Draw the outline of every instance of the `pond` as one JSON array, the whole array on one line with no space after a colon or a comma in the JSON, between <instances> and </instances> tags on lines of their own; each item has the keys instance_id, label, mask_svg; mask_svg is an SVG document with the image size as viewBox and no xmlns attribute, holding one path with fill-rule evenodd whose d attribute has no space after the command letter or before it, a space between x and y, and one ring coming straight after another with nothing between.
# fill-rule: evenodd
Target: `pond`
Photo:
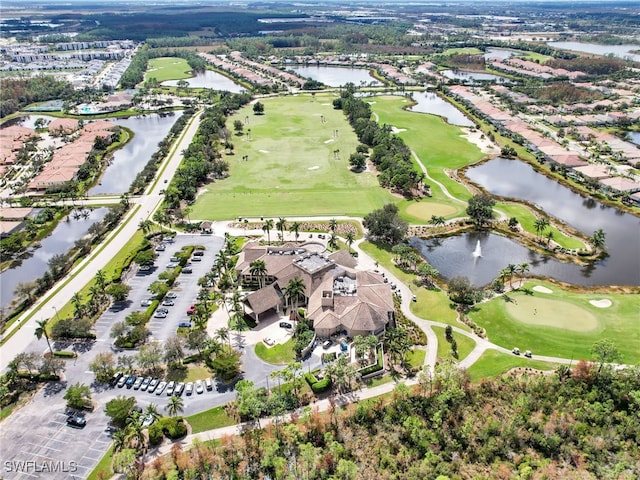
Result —
<instances>
[{"instance_id":1,"label":"pond","mask_svg":"<svg viewBox=\"0 0 640 480\"><path fill-rule=\"evenodd\" d=\"M289 66L288 69L303 77L310 78L331 87L339 87L348 83L352 83L357 86L363 85L370 86L380 86L384 84L371 76L368 69L347 67L340 67L320 65L314 66Z\"/></svg>"},{"instance_id":2,"label":"pond","mask_svg":"<svg viewBox=\"0 0 640 480\"><path fill-rule=\"evenodd\" d=\"M32 256L23 260L19 266L5 271L0 274L0 307L4 308L10 304L14 296L14 291L19 283L29 282L41 277L48 269L48 262L53 256L67 253L75 242L86 235L91 225L102 220L108 210L107 208L99 208L91 210L85 210L84 212L72 211L67 220L60 221L51 234L40 242L40 247L34 250Z\"/></svg>"},{"instance_id":3,"label":"pond","mask_svg":"<svg viewBox=\"0 0 640 480\"><path fill-rule=\"evenodd\" d=\"M443 76L453 80L459 80L465 83L471 83L491 81L499 83L510 83L509 79L497 75L479 72L473 72L447 69L440 72Z\"/></svg>"},{"instance_id":4,"label":"pond","mask_svg":"<svg viewBox=\"0 0 640 480\"><path fill-rule=\"evenodd\" d=\"M219 73L209 70L205 70L204 72L200 72L194 77L182 80L187 82L191 88L205 88L224 91L228 91L234 93L240 93L246 91L244 87L227 77ZM171 86L176 86L180 80L170 80L162 82L162 85Z\"/></svg>"},{"instance_id":5,"label":"pond","mask_svg":"<svg viewBox=\"0 0 640 480\"><path fill-rule=\"evenodd\" d=\"M175 122L182 113L171 113L169 114L157 114L109 120L119 125L128 128L134 132L134 138L123 147L115 151L109 165L105 170L98 184L89 190L89 195L104 194L121 194L127 192L136 175L143 169L152 156L158 149L158 144L168 133Z\"/></svg>"},{"instance_id":6,"label":"pond","mask_svg":"<svg viewBox=\"0 0 640 480\"><path fill-rule=\"evenodd\" d=\"M601 55L614 55L621 58L629 57L635 61L640 61L640 55L636 52L640 49L640 45L636 44L610 45L569 41L562 42L547 42L548 45L555 48ZM632 53L634 50L636 53Z\"/></svg>"},{"instance_id":7,"label":"pond","mask_svg":"<svg viewBox=\"0 0 640 480\"><path fill-rule=\"evenodd\" d=\"M568 264L560 269L554 270L552 277L572 283L586 285L640 285L640 237L640 219L615 208L601 204L590 198L582 196L537 172L529 165L522 161L500 158L496 158L468 170L467 177L484 187L493 194L527 200L536 204L552 216L556 217L589 236L596 230L602 228L606 234L606 249L609 256L593 265L591 269L581 269ZM503 264L516 263L512 257L518 253L518 249L505 247L501 254ZM519 244L509 241L519 248L523 248ZM457 254L453 251L452 260Z\"/></svg>"},{"instance_id":8,"label":"pond","mask_svg":"<svg viewBox=\"0 0 640 480\"><path fill-rule=\"evenodd\" d=\"M484 55L484 59L495 58L505 59L517 54L517 52L510 50L494 48L488 48Z\"/></svg>"},{"instance_id":9,"label":"pond","mask_svg":"<svg viewBox=\"0 0 640 480\"><path fill-rule=\"evenodd\" d=\"M447 102L434 93L430 92L412 92L412 97L417 103L408 109L412 112L427 113L444 117L449 124L467 127L473 127L474 123L470 120L459 110L451 104Z\"/></svg>"}]
</instances>

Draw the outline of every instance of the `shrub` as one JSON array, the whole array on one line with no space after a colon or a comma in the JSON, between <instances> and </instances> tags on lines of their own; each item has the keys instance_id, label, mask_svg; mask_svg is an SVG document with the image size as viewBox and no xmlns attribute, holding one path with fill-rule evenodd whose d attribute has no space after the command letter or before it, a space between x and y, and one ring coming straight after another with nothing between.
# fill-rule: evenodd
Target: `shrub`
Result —
<instances>
[{"instance_id":1,"label":"shrub","mask_svg":"<svg viewBox=\"0 0 640 480\"><path fill-rule=\"evenodd\" d=\"M54 357L67 358L76 358L77 356L78 355L74 352L70 351L54 351L53 354Z\"/></svg>"},{"instance_id":2,"label":"shrub","mask_svg":"<svg viewBox=\"0 0 640 480\"><path fill-rule=\"evenodd\" d=\"M159 422L159 427L167 438L172 439L177 439L185 436L187 432L187 429L182 417L163 417Z\"/></svg>"},{"instance_id":3,"label":"shrub","mask_svg":"<svg viewBox=\"0 0 640 480\"><path fill-rule=\"evenodd\" d=\"M304 376L305 379L309 385L310 386L311 386L319 381L317 379L312 373L306 373Z\"/></svg>"},{"instance_id":4,"label":"shrub","mask_svg":"<svg viewBox=\"0 0 640 480\"><path fill-rule=\"evenodd\" d=\"M317 394L323 392L327 390L331 387L332 384L331 377L327 376L326 377L319 381L311 385L312 391Z\"/></svg>"},{"instance_id":5,"label":"shrub","mask_svg":"<svg viewBox=\"0 0 640 480\"><path fill-rule=\"evenodd\" d=\"M157 422L148 427L148 431L149 443L151 446L155 446L159 445L162 441L164 436L162 429L158 422Z\"/></svg>"}]
</instances>

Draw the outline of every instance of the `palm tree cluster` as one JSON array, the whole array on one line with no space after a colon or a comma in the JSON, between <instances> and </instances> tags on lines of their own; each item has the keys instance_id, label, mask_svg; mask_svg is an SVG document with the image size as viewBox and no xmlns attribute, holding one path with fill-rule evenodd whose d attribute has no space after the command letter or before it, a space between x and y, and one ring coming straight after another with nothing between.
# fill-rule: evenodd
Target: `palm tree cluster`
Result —
<instances>
[{"instance_id":1,"label":"palm tree cluster","mask_svg":"<svg viewBox=\"0 0 640 480\"><path fill-rule=\"evenodd\" d=\"M515 264L508 264L506 268L502 269L499 274L498 279L502 284L508 279L510 288L513 289L513 281L514 277L518 277L521 282L529 271L530 267L528 263L522 263L517 265Z\"/></svg>"}]
</instances>

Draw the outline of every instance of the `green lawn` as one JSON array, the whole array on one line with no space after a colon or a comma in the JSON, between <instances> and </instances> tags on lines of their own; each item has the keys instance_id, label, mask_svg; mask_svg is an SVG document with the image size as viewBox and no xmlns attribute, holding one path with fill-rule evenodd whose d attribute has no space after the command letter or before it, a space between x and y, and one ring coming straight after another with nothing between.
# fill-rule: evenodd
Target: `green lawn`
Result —
<instances>
[{"instance_id":1,"label":"green lawn","mask_svg":"<svg viewBox=\"0 0 640 480\"><path fill-rule=\"evenodd\" d=\"M523 205L514 204L500 203L496 204L496 210L504 212L507 217L516 217L523 229L532 234L537 235L534 225L537 217ZM563 247L571 249L580 249L585 248L585 244L577 238L565 234L554 227L549 227L542 236L546 237L547 232L551 230L553 234L553 241Z\"/></svg>"},{"instance_id":2,"label":"green lawn","mask_svg":"<svg viewBox=\"0 0 640 480\"><path fill-rule=\"evenodd\" d=\"M426 350L422 348L415 348L408 352L405 357L405 362L412 367L416 367L420 368L423 366L426 355Z\"/></svg>"},{"instance_id":3,"label":"green lawn","mask_svg":"<svg viewBox=\"0 0 640 480\"><path fill-rule=\"evenodd\" d=\"M490 341L506 348L518 347L521 351L530 350L535 354L580 359L592 359L591 351L592 344L601 339L610 339L615 343L621 354L623 362L634 364L640 362L640 328L638 328L638 313L640 309L640 297L636 294L621 294L575 293L564 290L553 284L541 281L529 281L524 286L532 293L532 297L521 291L516 291L509 294L510 302L506 302L503 296L481 304L470 315L471 319L486 329ZM540 299L540 305L547 312L544 317L535 319L539 323L562 323L568 321L575 321L571 329L533 323L531 318L517 319L522 313L517 310L519 298L523 304L535 306L536 299ZM559 313L554 319L554 312L545 307L554 303L562 310L573 309L578 315L568 319ZM613 304L607 308L598 308L590 304L589 300L609 299ZM535 286L544 286L554 292L549 294L531 290ZM581 332L578 323L584 323L589 326Z\"/></svg>"},{"instance_id":4,"label":"green lawn","mask_svg":"<svg viewBox=\"0 0 640 480\"><path fill-rule=\"evenodd\" d=\"M445 329L441 327L432 327L438 338L438 346L437 355L440 360L450 359L459 362L468 356L471 351L475 348L476 342L472 339L464 335L453 332L453 337L457 343L458 351L458 357L457 359L453 357L450 344L445 337Z\"/></svg>"},{"instance_id":5,"label":"green lawn","mask_svg":"<svg viewBox=\"0 0 640 480\"><path fill-rule=\"evenodd\" d=\"M264 115L254 115L250 104L228 119L227 127L234 132L233 121L240 120L244 125L244 135L233 135L234 154L225 156L230 165L230 177L205 186L193 207L192 218L217 220L251 216L334 215L363 216L387 203L398 201L386 190L381 188L373 172L352 173L348 166L348 157L355 152L358 141L342 111L333 109L332 102L335 96L331 94L316 94L314 99L311 95L299 95L260 99L264 106ZM332 134L337 130L337 138ZM248 161L242 160L247 155Z\"/></svg>"},{"instance_id":6,"label":"green lawn","mask_svg":"<svg viewBox=\"0 0 640 480\"><path fill-rule=\"evenodd\" d=\"M177 80L189 78L193 76L190 72L191 68L186 60L178 57L160 57L156 58L150 59L147 71L145 75L145 80L151 78L155 78L158 82L162 82L166 80Z\"/></svg>"},{"instance_id":7,"label":"green lawn","mask_svg":"<svg viewBox=\"0 0 640 480\"><path fill-rule=\"evenodd\" d=\"M223 406L219 406L184 418L191 426L192 432L193 434L232 425L236 423L236 420L228 416L225 412Z\"/></svg>"},{"instance_id":8,"label":"green lawn","mask_svg":"<svg viewBox=\"0 0 640 480\"><path fill-rule=\"evenodd\" d=\"M373 99L372 109L378 115L380 124L388 124L400 130L398 134L420 159L431 177L443 184L451 194L462 200L468 200L472 195L464 186L445 175L444 169L454 169L478 162L484 155L477 146L471 143L461 136L463 132L461 128L448 124L437 116L407 111L402 109L407 103L406 99L396 96L380 96ZM423 199L420 203L434 204L447 206L452 210L443 216L450 217L463 215L467 204L448 198L437 185L432 185L432 197ZM404 201L400 203L401 212L408 221L424 224L431 215L422 215L418 218L406 209L417 202Z\"/></svg>"},{"instance_id":9,"label":"green lawn","mask_svg":"<svg viewBox=\"0 0 640 480\"><path fill-rule=\"evenodd\" d=\"M557 364L527 359L527 358L499 352L495 350L486 350L483 354L474 364L467 369L472 381L477 382L485 378L489 378L498 376L513 368L520 367L527 367L540 370L551 370L557 368Z\"/></svg>"},{"instance_id":10,"label":"green lawn","mask_svg":"<svg viewBox=\"0 0 640 480\"><path fill-rule=\"evenodd\" d=\"M109 449L101 459L91 473L88 475L87 480L98 480L104 478L111 478L114 473L111 467L111 463L113 459L113 445Z\"/></svg>"},{"instance_id":11,"label":"green lawn","mask_svg":"<svg viewBox=\"0 0 640 480\"><path fill-rule=\"evenodd\" d=\"M204 380L208 378L212 377L212 373L207 367L199 365L190 365L184 382L194 382L197 380Z\"/></svg>"},{"instance_id":12,"label":"green lawn","mask_svg":"<svg viewBox=\"0 0 640 480\"><path fill-rule=\"evenodd\" d=\"M260 342L256 345L255 350L256 355L262 360L271 364L288 364L296 360L293 341L294 340L290 339L283 344L277 344L272 347L268 347L262 342Z\"/></svg>"}]
</instances>

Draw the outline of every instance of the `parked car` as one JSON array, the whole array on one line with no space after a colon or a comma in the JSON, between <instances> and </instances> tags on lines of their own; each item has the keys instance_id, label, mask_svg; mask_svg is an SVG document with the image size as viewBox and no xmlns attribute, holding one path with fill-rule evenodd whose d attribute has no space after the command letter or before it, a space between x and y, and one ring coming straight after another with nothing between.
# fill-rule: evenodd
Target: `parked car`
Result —
<instances>
[{"instance_id":1,"label":"parked car","mask_svg":"<svg viewBox=\"0 0 640 480\"><path fill-rule=\"evenodd\" d=\"M128 376L127 375L123 375L118 381L117 383L117 387L121 388L124 387L125 384L128 378Z\"/></svg>"},{"instance_id":2,"label":"parked car","mask_svg":"<svg viewBox=\"0 0 640 480\"><path fill-rule=\"evenodd\" d=\"M174 391L174 395L179 396L181 396L184 391L185 387L185 383L183 382L179 382L176 386Z\"/></svg>"},{"instance_id":3,"label":"parked car","mask_svg":"<svg viewBox=\"0 0 640 480\"><path fill-rule=\"evenodd\" d=\"M279 325L282 328L290 329L292 328L292 324L288 322L280 322Z\"/></svg>"},{"instance_id":4,"label":"parked car","mask_svg":"<svg viewBox=\"0 0 640 480\"><path fill-rule=\"evenodd\" d=\"M144 380L144 378L142 377L137 377L133 385L133 389L135 390L139 390Z\"/></svg>"},{"instance_id":5,"label":"parked car","mask_svg":"<svg viewBox=\"0 0 640 480\"><path fill-rule=\"evenodd\" d=\"M160 244L154 249L158 252L161 252L166 250L166 246L164 244Z\"/></svg>"},{"instance_id":6,"label":"parked car","mask_svg":"<svg viewBox=\"0 0 640 480\"><path fill-rule=\"evenodd\" d=\"M155 394L157 395L161 395L165 389L167 384L166 382L162 381L157 385L157 386L155 389Z\"/></svg>"},{"instance_id":7,"label":"parked car","mask_svg":"<svg viewBox=\"0 0 640 480\"><path fill-rule=\"evenodd\" d=\"M154 318L166 318L167 316L167 314L161 311L156 311L154 314Z\"/></svg>"},{"instance_id":8,"label":"parked car","mask_svg":"<svg viewBox=\"0 0 640 480\"><path fill-rule=\"evenodd\" d=\"M165 243L174 243L174 237L170 236L166 236L168 237L164 237L162 241Z\"/></svg>"},{"instance_id":9,"label":"parked car","mask_svg":"<svg viewBox=\"0 0 640 480\"><path fill-rule=\"evenodd\" d=\"M145 391L147 390L152 379L150 378L152 377L146 377L142 382L140 388L140 390Z\"/></svg>"},{"instance_id":10,"label":"parked car","mask_svg":"<svg viewBox=\"0 0 640 480\"><path fill-rule=\"evenodd\" d=\"M143 265L139 267L139 271L142 272L147 272L151 270L151 266L149 265Z\"/></svg>"},{"instance_id":11,"label":"parked car","mask_svg":"<svg viewBox=\"0 0 640 480\"><path fill-rule=\"evenodd\" d=\"M153 415L148 414L150 415L145 416L142 423L142 427L145 428L149 427L154 421L155 420L153 416Z\"/></svg>"},{"instance_id":12,"label":"parked car","mask_svg":"<svg viewBox=\"0 0 640 480\"><path fill-rule=\"evenodd\" d=\"M171 381L167 384L166 391L167 396L170 396L174 394L175 386L176 385L174 381Z\"/></svg>"},{"instance_id":13,"label":"parked car","mask_svg":"<svg viewBox=\"0 0 640 480\"><path fill-rule=\"evenodd\" d=\"M165 295L165 298L174 299L178 297L178 294L172 290Z\"/></svg>"},{"instance_id":14,"label":"parked car","mask_svg":"<svg viewBox=\"0 0 640 480\"><path fill-rule=\"evenodd\" d=\"M112 386L116 386L119 382L120 380L123 376L123 372L119 371L120 372L115 373L111 379L110 381L110 385Z\"/></svg>"},{"instance_id":15,"label":"parked car","mask_svg":"<svg viewBox=\"0 0 640 480\"><path fill-rule=\"evenodd\" d=\"M202 257L204 255L204 251L202 250L194 250L196 251L192 254L195 256Z\"/></svg>"},{"instance_id":16,"label":"parked car","mask_svg":"<svg viewBox=\"0 0 640 480\"><path fill-rule=\"evenodd\" d=\"M86 425L86 419L80 414L76 413L71 415L67 418L67 425L68 425L75 428L84 428Z\"/></svg>"},{"instance_id":17,"label":"parked car","mask_svg":"<svg viewBox=\"0 0 640 480\"><path fill-rule=\"evenodd\" d=\"M528 358L532 358L532 352L530 350L526 350L528 351L525 351L524 356Z\"/></svg>"},{"instance_id":18,"label":"parked car","mask_svg":"<svg viewBox=\"0 0 640 480\"><path fill-rule=\"evenodd\" d=\"M193 269L189 267L185 267L187 268L182 269L182 273L190 274L193 273Z\"/></svg>"},{"instance_id":19,"label":"parked car","mask_svg":"<svg viewBox=\"0 0 640 480\"><path fill-rule=\"evenodd\" d=\"M140 304L142 308L143 307L147 307L151 305L152 304L152 300L150 299L144 299L146 300L142 300Z\"/></svg>"},{"instance_id":20,"label":"parked car","mask_svg":"<svg viewBox=\"0 0 640 480\"><path fill-rule=\"evenodd\" d=\"M159 380L155 378L152 378L148 386L147 391L149 393L153 393L156 388L159 384Z\"/></svg>"},{"instance_id":21,"label":"parked car","mask_svg":"<svg viewBox=\"0 0 640 480\"><path fill-rule=\"evenodd\" d=\"M412 301L415 302L417 302L417 296L415 295L412 296Z\"/></svg>"},{"instance_id":22,"label":"parked car","mask_svg":"<svg viewBox=\"0 0 640 480\"><path fill-rule=\"evenodd\" d=\"M188 396L192 395L194 388L194 386L193 382L188 382L186 385L185 390L185 394Z\"/></svg>"},{"instance_id":23,"label":"parked car","mask_svg":"<svg viewBox=\"0 0 640 480\"><path fill-rule=\"evenodd\" d=\"M179 262L179 259L175 256L171 256L169 260L170 262L177 263Z\"/></svg>"},{"instance_id":24,"label":"parked car","mask_svg":"<svg viewBox=\"0 0 640 480\"><path fill-rule=\"evenodd\" d=\"M125 383L126 388L131 389L133 386L137 378L135 374L134 376L133 373L131 376L130 374Z\"/></svg>"},{"instance_id":25,"label":"parked car","mask_svg":"<svg viewBox=\"0 0 640 480\"><path fill-rule=\"evenodd\" d=\"M175 304L173 300L169 299L164 299L162 303L163 306L174 306Z\"/></svg>"},{"instance_id":26,"label":"parked car","mask_svg":"<svg viewBox=\"0 0 640 480\"><path fill-rule=\"evenodd\" d=\"M184 322L179 322L178 327L186 328L190 328L192 327L192 323L187 321L182 321Z\"/></svg>"},{"instance_id":27,"label":"parked car","mask_svg":"<svg viewBox=\"0 0 640 480\"><path fill-rule=\"evenodd\" d=\"M273 346L275 343L273 339L269 337L265 337L263 340L264 343L269 346Z\"/></svg>"},{"instance_id":28,"label":"parked car","mask_svg":"<svg viewBox=\"0 0 640 480\"><path fill-rule=\"evenodd\" d=\"M169 262L166 267L167 269L171 269L176 268L179 264L176 262Z\"/></svg>"},{"instance_id":29,"label":"parked car","mask_svg":"<svg viewBox=\"0 0 640 480\"><path fill-rule=\"evenodd\" d=\"M195 383L195 390L197 394L202 394L204 391L203 383L202 380L197 380Z\"/></svg>"},{"instance_id":30,"label":"parked car","mask_svg":"<svg viewBox=\"0 0 640 480\"><path fill-rule=\"evenodd\" d=\"M194 314L196 310L195 305L193 304L187 309L186 313L189 315Z\"/></svg>"},{"instance_id":31,"label":"parked car","mask_svg":"<svg viewBox=\"0 0 640 480\"><path fill-rule=\"evenodd\" d=\"M327 349L332 346L333 342L330 340L325 340L322 345L323 349Z\"/></svg>"},{"instance_id":32,"label":"parked car","mask_svg":"<svg viewBox=\"0 0 640 480\"><path fill-rule=\"evenodd\" d=\"M205 378L205 387L207 391L211 391L213 388L213 384L211 380L211 378L207 378L206 380Z\"/></svg>"},{"instance_id":33,"label":"parked car","mask_svg":"<svg viewBox=\"0 0 640 480\"><path fill-rule=\"evenodd\" d=\"M203 260L201 259L203 258L194 256L191 260L195 262L200 262Z\"/></svg>"},{"instance_id":34,"label":"parked car","mask_svg":"<svg viewBox=\"0 0 640 480\"><path fill-rule=\"evenodd\" d=\"M166 308L164 307L160 307L155 311L158 311L162 313L168 314L169 312L170 311Z\"/></svg>"}]
</instances>

